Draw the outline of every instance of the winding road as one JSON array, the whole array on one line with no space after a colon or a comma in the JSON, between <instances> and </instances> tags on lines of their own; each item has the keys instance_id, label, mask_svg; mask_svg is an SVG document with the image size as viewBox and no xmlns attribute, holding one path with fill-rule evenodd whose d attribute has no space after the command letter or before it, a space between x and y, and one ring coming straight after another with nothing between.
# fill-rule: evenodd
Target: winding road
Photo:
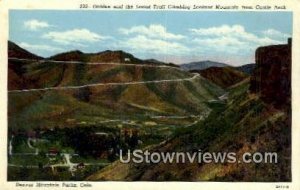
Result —
<instances>
[{"instance_id":1,"label":"winding road","mask_svg":"<svg viewBox=\"0 0 300 190\"><path fill-rule=\"evenodd\" d=\"M193 76L191 77L179 79L169 79L161 80L143 81L125 82L121 82L101 83L89 84L77 86L65 86L51 87L43 88L31 89L11 90L7 92L11 93L32 92L37 91L61 90L76 89L99 86L110 86L131 85L144 84L157 83L176 82L189 81L193 80L201 76L197 73L193 73ZM139 65L138 64L114 63L87 63L71 61L58 61L46 60L56 63L60 63L79 64L102 65L106 64L115 65L135 66L144 67L159 67L168 68L179 69L179 68L163 65L157 65L159 66L143 64ZM28 61L33 61L35 60L22 59L12 58L8 58L13 60ZM46 61L37 61L42 63Z\"/></svg>"},{"instance_id":2,"label":"winding road","mask_svg":"<svg viewBox=\"0 0 300 190\"><path fill-rule=\"evenodd\" d=\"M48 60L40 60L26 59L22 59L11 57L7 59L13 61L24 61L42 63L60 63L75 64L92 65L108 65L125 66L143 67L164 68L170 68L180 70L183 70L179 68L181 67L177 67L165 65L145 64L138 64L126 63L108 62L89 62L71 61L66 61Z\"/></svg>"}]
</instances>

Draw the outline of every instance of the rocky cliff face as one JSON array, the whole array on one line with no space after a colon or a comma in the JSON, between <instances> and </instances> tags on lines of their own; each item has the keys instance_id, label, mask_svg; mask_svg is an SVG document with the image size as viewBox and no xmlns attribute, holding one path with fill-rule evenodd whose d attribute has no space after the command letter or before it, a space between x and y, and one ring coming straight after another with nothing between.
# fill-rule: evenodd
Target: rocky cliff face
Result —
<instances>
[{"instance_id":1,"label":"rocky cliff face","mask_svg":"<svg viewBox=\"0 0 300 190\"><path fill-rule=\"evenodd\" d=\"M256 50L256 67L251 80L250 90L252 93L256 93L260 95L261 99L267 103L272 104L276 107L279 108L288 106L289 107L291 99L291 40L289 40L289 43L284 45L276 45L261 47Z\"/></svg>"}]
</instances>

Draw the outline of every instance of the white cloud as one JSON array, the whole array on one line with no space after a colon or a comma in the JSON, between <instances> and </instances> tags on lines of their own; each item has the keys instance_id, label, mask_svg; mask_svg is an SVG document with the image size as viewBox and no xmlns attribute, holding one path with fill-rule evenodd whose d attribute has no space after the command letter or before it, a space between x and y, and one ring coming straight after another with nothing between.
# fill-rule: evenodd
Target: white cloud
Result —
<instances>
[{"instance_id":1,"label":"white cloud","mask_svg":"<svg viewBox=\"0 0 300 190\"><path fill-rule=\"evenodd\" d=\"M50 45L35 44L31 44L24 42L22 42L18 45L21 47L25 49L31 50L34 51L46 51L53 52L62 51L63 49L58 47L48 46Z\"/></svg>"},{"instance_id":2,"label":"white cloud","mask_svg":"<svg viewBox=\"0 0 300 190\"><path fill-rule=\"evenodd\" d=\"M134 34L143 35L151 38L164 39L170 39L177 40L185 38L185 36L179 34L175 34L168 32L166 28L163 26L159 24L152 24L148 26L149 27L142 25L138 26L134 26L130 28L120 28L119 31L120 32L123 34L127 35Z\"/></svg>"},{"instance_id":3,"label":"white cloud","mask_svg":"<svg viewBox=\"0 0 300 190\"><path fill-rule=\"evenodd\" d=\"M205 36L205 35L208 36L213 35L217 36L221 36L235 33L239 33L240 34L245 32L244 29L244 27L240 25L235 25L231 26L225 25L221 25L223 26L217 27L204 28L194 29L196 28L188 29L192 32L198 35Z\"/></svg>"},{"instance_id":4,"label":"white cloud","mask_svg":"<svg viewBox=\"0 0 300 190\"><path fill-rule=\"evenodd\" d=\"M122 42L120 42L120 46L128 48L136 51L137 52L145 53L162 54L160 55L169 54L184 54L189 51L189 49L183 45L179 43L175 42L171 42L159 39L154 39L146 38L148 37L142 35L138 35L138 36L131 38L128 39Z\"/></svg>"},{"instance_id":5,"label":"white cloud","mask_svg":"<svg viewBox=\"0 0 300 190\"><path fill-rule=\"evenodd\" d=\"M292 36L289 34L284 33L274 29L268 29L262 32L265 36L276 38L282 38L286 39Z\"/></svg>"},{"instance_id":6,"label":"white cloud","mask_svg":"<svg viewBox=\"0 0 300 190\"><path fill-rule=\"evenodd\" d=\"M231 26L227 25L223 25L219 27L204 28L196 29L189 29L192 33L197 35L206 37L205 36L210 37L208 36L215 37L228 37L238 39L238 40L252 42L263 45L267 43L277 43L279 42L267 36L263 37L260 37L252 33L247 32L243 26L239 25L233 25Z\"/></svg>"},{"instance_id":7,"label":"white cloud","mask_svg":"<svg viewBox=\"0 0 300 190\"><path fill-rule=\"evenodd\" d=\"M41 21L34 19L26 21L24 23L25 28L29 29L30 30L34 30L32 31L38 30L43 28L47 28L51 26L52 25L50 25L46 22L45 21Z\"/></svg>"},{"instance_id":8,"label":"white cloud","mask_svg":"<svg viewBox=\"0 0 300 190\"><path fill-rule=\"evenodd\" d=\"M276 39L271 36L259 36L252 33L246 31L244 27L240 25L233 25L231 26L227 25L223 25L218 27L203 28L195 29L196 28L189 29L195 37L193 41L202 46L198 48L209 49L217 52L234 53L240 53L251 52L255 50L259 46L275 44L285 43L285 41Z\"/></svg>"},{"instance_id":9,"label":"white cloud","mask_svg":"<svg viewBox=\"0 0 300 190\"><path fill-rule=\"evenodd\" d=\"M195 42L200 46L194 49L195 51L212 50L213 50L213 52L217 51L218 52L224 52L237 53L240 49L242 47L246 45L244 42L238 40L238 39L226 36L222 36L224 37L212 38L198 38L194 39L194 43Z\"/></svg>"},{"instance_id":10,"label":"white cloud","mask_svg":"<svg viewBox=\"0 0 300 190\"><path fill-rule=\"evenodd\" d=\"M174 54L181 55L189 53L189 48L175 40L180 40L186 38L184 35L171 33L163 26L159 24L152 24L148 26L141 25L139 26L135 26L128 28L120 28L119 31L121 33L128 36L128 37L119 42L119 46L132 50L136 52L148 54L165 55L176 55Z\"/></svg>"},{"instance_id":11,"label":"white cloud","mask_svg":"<svg viewBox=\"0 0 300 190\"><path fill-rule=\"evenodd\" d=\"M46 39L49 39L55 42L67 45L69 44L73 44L82 45L82 43L90 43L97 42L105 39L109 37L99 35L99 34L92 32L87 29L72 29L74 30L69 30L61 32L49 32L43 35L42 37Z\"/></svg>"}]
</instances>

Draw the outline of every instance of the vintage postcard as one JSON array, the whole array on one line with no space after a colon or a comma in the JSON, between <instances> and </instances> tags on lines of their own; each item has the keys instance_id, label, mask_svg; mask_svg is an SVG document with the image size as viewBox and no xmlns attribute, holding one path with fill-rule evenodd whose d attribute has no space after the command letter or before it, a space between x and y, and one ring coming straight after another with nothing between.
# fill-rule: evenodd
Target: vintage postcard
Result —
<instances>
[{"instance_id":1,"label":"vintage postcard","mask_svg":"<svg viewBox=\"0 0 300 190\"><path fill-rule=\"evenodd\" d=\"M300 1L260 1L246 2L228 1L210 2L146 1L137 3L132 1L57 1L37 2L33 0L19 1L1 1L1 26L3 33L1 40L1 72L2 122L1 143L3 153L1 157L1 189L116 189L122 188L139 189L180 188L205 189L299 189L299 110L299 11Z\"/></svg>"}]
</instances>

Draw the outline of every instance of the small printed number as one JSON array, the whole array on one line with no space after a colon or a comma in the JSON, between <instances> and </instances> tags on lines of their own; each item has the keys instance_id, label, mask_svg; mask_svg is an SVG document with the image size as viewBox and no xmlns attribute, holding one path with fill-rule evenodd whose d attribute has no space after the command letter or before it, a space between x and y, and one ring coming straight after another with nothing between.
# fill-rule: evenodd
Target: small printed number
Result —
<instances>
[{"instance_id":1,"label":"small printed number","mask_svg":"<svg viewBox=\"0 0 300 190\"><path fill-rule=\"evenodd\" d=\"M80 4L80 8L88 8L88 4Z\"/></svg>"},{"instance_id":2,"label":"small printed number","mask_svg":"<svg viewBox=\"0 0 300 190\"><path fill-rule=\"evenodd\" d=\"M289 185L276 185L276 189L289 189Z\"/></svg>"}]
</instances>

